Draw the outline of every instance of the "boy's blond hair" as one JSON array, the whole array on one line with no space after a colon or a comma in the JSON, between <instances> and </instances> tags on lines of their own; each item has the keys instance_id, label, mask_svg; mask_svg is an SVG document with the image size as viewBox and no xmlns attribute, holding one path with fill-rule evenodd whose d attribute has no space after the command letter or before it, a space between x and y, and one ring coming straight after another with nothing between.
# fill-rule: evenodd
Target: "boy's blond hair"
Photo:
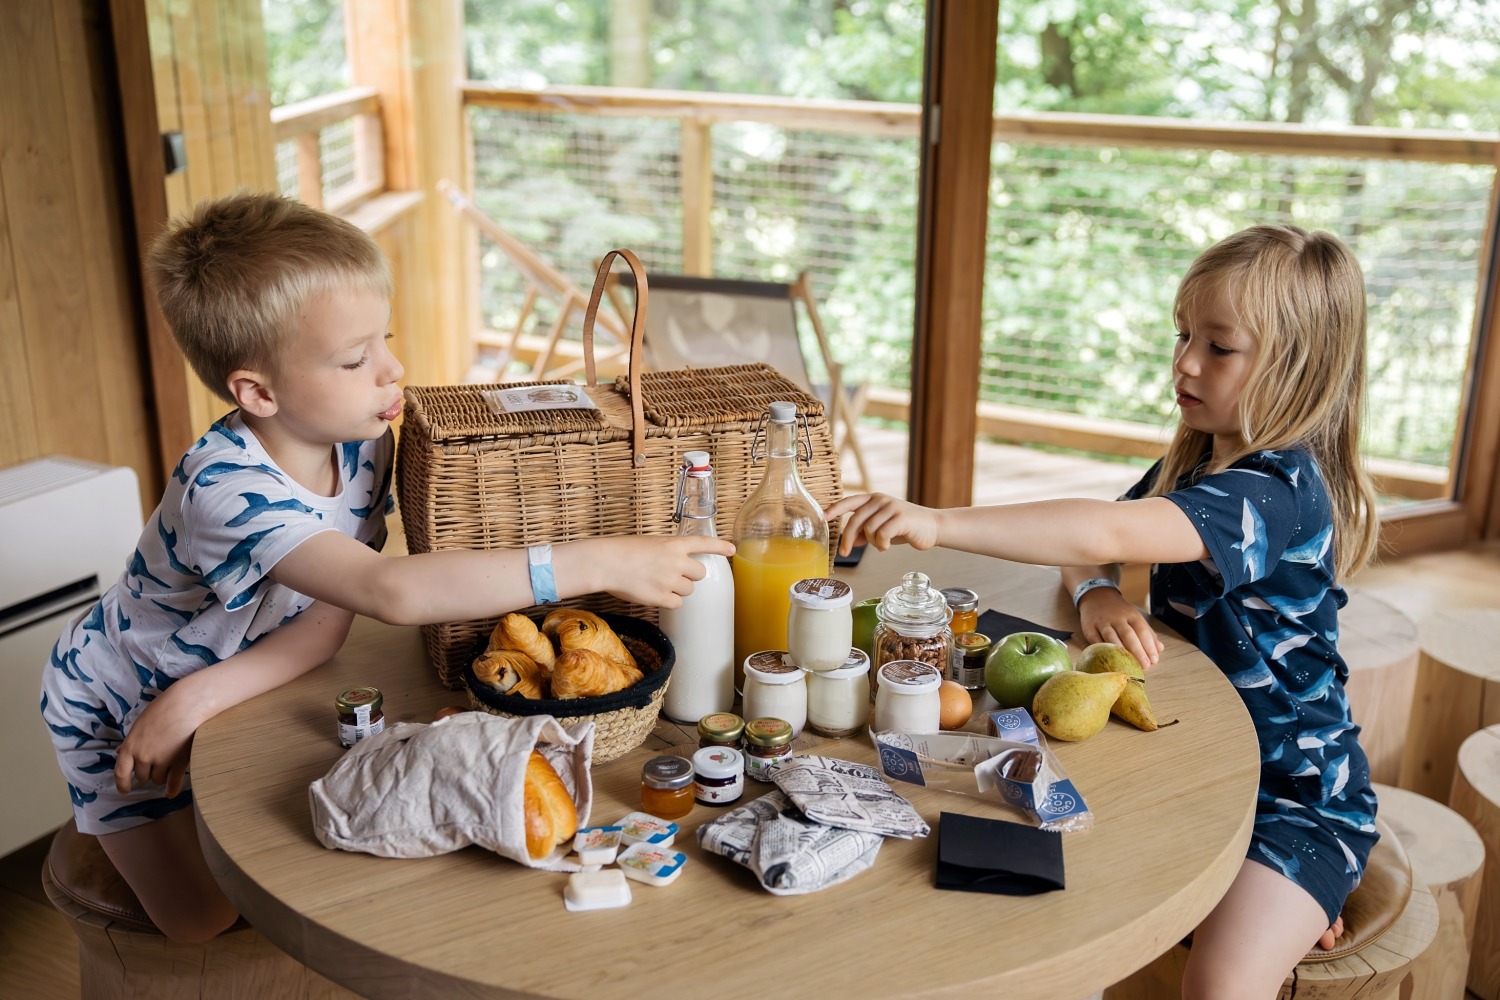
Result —
<instances>
[{"instance_id":1,"label":"boy's blond hair","mask_svg":"<svg viewBox=\"0 0 1500 1000\"><path fill-rule=\"evenodd\" d=\"M1231 454L1214 454L1205 468L1197 469L1211 436L1180 424L1149 495L1158 496L1173 491L1181 475L1218 473L1247 455L1264 450L1304 448L1313 456L1331 498L1336 575L1341 582L1368 562L1377 548L1378 526L1372 482L1359 456L1359 437L1366 376L1366 297L1362 271L1351 250L1333 235L1289 225L1262 225L1243 230L1213 245L1195 260L1180 283L1174 310L1179 329L1195 303L1221 292L1235 310L1237 323L1256 341L1257 355L1241 396L1241 447Z\"/></svg>"},{"instance_id":2,"label":"boy's blond hair","mask_svg":"<svg viewBox=\"0 0 1500 1000\"><path fill-rule=\"evenodd\" d=\"M299 311L312 296L335 288L368 290L389 297L393 289L389 267L378 245L363 230L340 218L276 194L243 192L197 205L187 217L175 219L153 242L147 255L147 269L161 309L182 352L202 381L222 399L235 402L228 389L228 375L243 368L274 373Z\"/></svg>"}]
</instances>

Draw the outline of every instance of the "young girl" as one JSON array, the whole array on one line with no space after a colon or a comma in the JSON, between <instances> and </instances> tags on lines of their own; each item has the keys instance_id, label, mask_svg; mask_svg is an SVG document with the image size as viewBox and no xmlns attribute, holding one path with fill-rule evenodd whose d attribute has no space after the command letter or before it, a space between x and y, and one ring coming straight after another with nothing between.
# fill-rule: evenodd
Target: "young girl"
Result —
<instances>
[{"instance_id":1,"label":"young girl","mask_svg":"<svg viewBox=\"0 0 1500 1000\"><path fill-rule=\"evenodd\" d=\"M1315 942L1330 948L1341 929L1340 909L1360 877L1374 840L1375 797L1344 692L1347 669L1336 650L1337 612L1348 600L1339 584L1368 561L1377 542L1373 490L1356 454L1365 365L1365 302L1362 272L1347 247L1333 236L1289 226L1256 226L1216 243L1194 262L1180 284L1174 309L1177 334L1173 370L1180 424L1165 456L1119 501L1063 500L985 508L931 510L878 494L848 497L828 507L829 518L849 514L841 545L942 545L1018 561L1060 564L1088 640L1120 642L1149 667L1163 649L1147 619L1117 589L1119 563L1152 563L1150 610L1206 653L1236 686L1257 728L1262 762L1256 822L1246 862L1221 902L1197 928L1184 978L1184 996L1274 997L1285 977Z\"/></svg>"}]
</instances>

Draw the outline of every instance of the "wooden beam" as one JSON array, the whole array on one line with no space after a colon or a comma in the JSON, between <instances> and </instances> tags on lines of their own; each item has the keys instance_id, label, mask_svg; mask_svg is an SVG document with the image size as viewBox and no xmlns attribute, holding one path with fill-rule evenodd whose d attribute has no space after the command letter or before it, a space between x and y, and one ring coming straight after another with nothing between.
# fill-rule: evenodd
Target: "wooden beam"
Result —
<instances>
[{"instance_id":1,"label":"wooden beam","mask_svg":"<svg viewBox=\"0 0 1500 1000\"><path fill-rule=\"evenodd\" d=\"M270 114L272 138L278 143L292 140L305 133L315 133L357 115L375 115L380 113L380 101L376 87L360 86L342 90L326 95L274 108Z\"/></svg>"},{"instance_id":2,"label":"wooden beam","mask_svg":"<svg viewBox=\"0 0 1500 1000\"><path fill-rule=\"evenodd\" d=\"M149 41L148 8L138 0L109 0L125 147L138 253L142 259L150 242L168 220L168 196L157 112L157 96L153 83L153 55ZM162 481L198 431L193 425L189 395L191 374L152 295L146 294L143 301Z\"/></svg>"},{"instance_id":3,"label":"wooden beam","mask_svg":"<svg viewBox=\"0 0 1500 1000\"><path fill-rule=\"evenodd\" d=\"M921 174L916 323L912 355L913 413L907 496L918 503L935 507L965 506L971 502L981 346L981 328L998 11L998 0L932 0L928 6L927 78L924 83L924 153Z\"/></svg>"},{"instance_id":4,"label":"wooden beam","mask_svg":"<svg viewBox=\"0 0 1500 1000\"><path fill-rule=\"evenodd\" d=\"M682 210L682 269L685 274L707 277L713 275L713 167L711 125L700 121L684 119L681 123L680 177Z\"/></svg>"},{"instance_id":5,"label":"wooden beam","mask_svg":"<svg viewBox=\"0 0 1500 1000\"><path fill-rule=\"evenodd\" d=\"M1480 271L1479 292L1471 351L1470 374L1460 412L1461 457L1458 466L1462 471L1460 499L1470 515L1464 540L1481 539L1488 541L1500 540L1500 152L1496 156L1497 172L1492 186L1484 251Z\"/></svg>"}]
</instances>

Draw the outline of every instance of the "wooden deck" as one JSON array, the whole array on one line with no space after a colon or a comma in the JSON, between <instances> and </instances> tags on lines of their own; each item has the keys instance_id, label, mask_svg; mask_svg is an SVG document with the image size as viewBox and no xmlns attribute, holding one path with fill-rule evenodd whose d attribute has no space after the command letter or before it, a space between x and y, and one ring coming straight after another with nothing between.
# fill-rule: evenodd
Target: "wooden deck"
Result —
<instances>
[{"instance_id":1,"label":"wooden deck","mask_svg":"<svg viewBox=\"0 0 1500 1000\"><path fill-rule=\"evenodd\" d=\"M1148 465L1098 460L981 440L976 444L973 504L989 505L1068 497L1114 499L1137 481ZM860 424L858 435L870 470L870 490L904 497L908 442L907 429ZM843 469L846 484L855 474L854 463L846 454Z\"/></svg>"}]
</instances>

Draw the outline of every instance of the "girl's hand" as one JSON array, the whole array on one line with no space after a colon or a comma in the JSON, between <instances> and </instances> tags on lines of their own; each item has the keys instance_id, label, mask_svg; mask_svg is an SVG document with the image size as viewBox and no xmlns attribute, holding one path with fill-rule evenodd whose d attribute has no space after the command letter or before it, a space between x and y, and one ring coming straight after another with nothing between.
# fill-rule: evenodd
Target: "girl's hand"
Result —
<instances>
[{"instance_id":1,"label":"girl's hand","mask_svg":"<svg viewBox=\"0 0 1500 1000\"><path fill-rule=\"evenodd\" d=\"M664 608L681 608L683 597L692 592L694 583L706 575L706 567L692 556L697 553L711 553L730 557L735 551L733 543L723 539L699 536L651 537L638 536L597 539L601 589L626 601Z\"/></svg>"},{"instance_id":2,"label":"girl's hand","mask_svg":"<svg viewBox=\"0 0 1500 1000\"><path fill-rule=\"evenodd\" d=\"M919 550L925 550L937 544L938 516L936 511L880 493L872 493L845 497L826 508L825 515L830 521L847 513L849 517L840 540L840 552L846 555L858 544L870 544L880 551L886 551L893 543L905 543Z\"/></svg>"},{"instance_id":3,"label":"girl's hand","mask_svg":"<svg viewBox=\"0 0 1500 1000\"><path fill-rule=\"evenodd\" d=\"M1133 654L1145 670L1156 663L1164 647L1142 612L1132 604L1116 589L1109 587L1097 587L1084 594L1079 605L1080 618L1084 634L1089 642L1110 642L1120 645Z\"/></svg>"},{"instance_id":4,"label":"girl's hand","mask_svg":"<svg viewBox=\"0 0 1500 1000\"><path fill-rule=\"evenodd\" d=\"M134 722L119 749L114 773L117 790L128 794L136 783L165 785L167 797L174 797L180 792L189 761L192 737L199 723L195 716L180 704L182 698L172 698L176 685L152 701Z\"/></svg>"}]
</instances>

